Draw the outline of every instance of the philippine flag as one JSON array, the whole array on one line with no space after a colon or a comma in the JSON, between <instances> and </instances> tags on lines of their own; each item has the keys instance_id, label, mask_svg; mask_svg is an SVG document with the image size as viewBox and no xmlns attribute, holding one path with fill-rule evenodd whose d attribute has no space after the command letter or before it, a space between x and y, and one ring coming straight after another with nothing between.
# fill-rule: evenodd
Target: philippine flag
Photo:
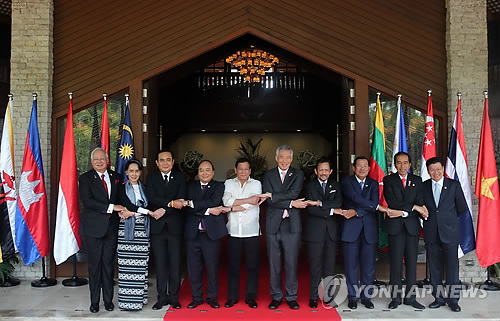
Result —
<instances>
[{"instance_id":1,"label":"philippine flag","mask_svg":"<svg viewBox=\"0 0 500 321\"><path fill-rule=\"evenodd\" d=\"M36 94L33 94L33 106L26 141L19 187L15 221L15 239L17 247L26 266L29 265L46 256L49 252L48 216L46 190L45 188L39 135L37 121L37 102Z\"/></svg>"}]
</instances>

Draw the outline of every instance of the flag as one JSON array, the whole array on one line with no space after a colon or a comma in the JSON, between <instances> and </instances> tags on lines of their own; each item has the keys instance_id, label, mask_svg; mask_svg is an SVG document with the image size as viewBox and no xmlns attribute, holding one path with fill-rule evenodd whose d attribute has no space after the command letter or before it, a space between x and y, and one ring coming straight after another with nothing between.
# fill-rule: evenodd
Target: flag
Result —
<instances>
[{"instance_id":1,"label":"flag","mask_svg":"<svg viewBox=\"0 0 500 321\"><path fill-rule=\"evenodd\" d=\"M5 226L2 230L2 235L0 235L0 241L3 245L3 255L8 256L14 254L17 250L15 244L15 218L17 199L17 193L15 185L15 173L14 150L13 125L12 121L13 105L13 100L12 95L9 95L9 100L6 109L0 148L0 185L4 190L0 189L0 213L2 225Z\"/></svg>"},{"instance_id":2,"label":"flag","mask_svg":"<svg viewBox=\"0 0 500 321\"><path fill-rule=\"evenodd\" d=\"M100 147L107 153L108 160L110 160L110 143L109 128L109 124L107 108L107 96L108 95L104 94L104 104L101 122L101 143Z\"/></svg>"},{"instance_id":3,"label":"flag","mask_svg":"<svg viewBox=\"0 0 500 321\"><path fill-rule=\"evenodd\" d=\"M500 240L500 197L498 179L490 124L488 112L488 100L487 93L485 93L485 100L478 158L476 178L475 193L479 200L478 221L477 227L476 254L480 265L484 268L496 263L500 262L500 252L499 248Z\"/></svg>"},{"instance_id":4,"label":"flag","mask_svg":"<svg viewBox=\"0 0 500 321\"><path fill-rule=\"evenodd\" d=\"M403 114L401 103L401 95L398 95L398 99L397 103L398 109L395 130L395 134L393 148L392 160L392 164L391 169L392 173L396 173L397 171L395 166L394 157L396 153L400 152L404 152L408 153L408 148L406 135L406 131Z\"/></svg>"},{"instance_id":5,"label":"flag","mask_svg":"<svg viewBox=\"0 0 500 321\"><path fill-rule=\"evenodd\" d=\"M33 106L27 134L18 193L15 221L15 237L17 248L26 266L29 265L46 256L49 252L48 216L46 190L45 189L44 176L37 120L37 105L36 94L34 94Z\"/></svg>"},{"instance_id":6,"label":"flag","mask_svg":"<svg viewBox=\"0 0 500 321\"><path fill-rule=\"evenodd\" d=\"M422 182L430 178L426 166L426 161L431 158L436 156L436 146L435 133L433 111L431 95L431 90L428 90L428 99L426 120L425 127L425 134L424 138L422 155L421 164L421 174Z\"/></svg>"},{"instance_id":7,"label":"flag","mask_svg":"<svg viewBox=\"0 0 500 321\"><path fill-rule=\"evenodd\" d=\"M72 255L78 252L81 246L81 241L79 233L80 219L78 195L78 180L73 125L72 95L70 94L68 113L64 138L63 154L62 155L57 207L54 243L54 257L56 264L60 264L66 261Z\"/></svg>"},{"instance_id":8,"label":"flag","mask_svg":"<svg viewBox=\"0 0 500 321\"><path fill-rule=\"evenodd\" d=\"M383 119L379 94L377 94L376 111L372 144L370 162L370 171L368 176L376 180L379 184L379 203L386 207L387 205L383 195L383 179L386 174L387 168L385 154L385 136ZM388 241L387 234L382 231L383 215L379 212L379 247L384 248L388 246Z\"/></svg>"},{"instance_id":9,"label":"flag","mask_svg":"<svg viewBox=\"0 0 500 321\"><path fill-rule=\"evenodd\" d=\"M466 151L464 135L462 127L461 106L461 99L459 94L458 104L454 119L450 140L449 149L446 166L446 176L459 182L462 188L467 204L467 210L465 214L458 217L460 229L460 238L461 238L458 250L458 258L459 258L476 248L472 214L472 206L471 189L468 174L467 155Z\"/></svg>"},{"instance_id":10,"label":"flag","mask_svg":"<svg viewBox=\"0 0 500 321\"><path fill-rule=\"evenodd\" d=\"M132 128L130 116L129 97L127 93L126 98L125 117L121 135L120 146L117 152L117 163L116 170L123 178L125 183L127 177L125 173L125 165L127 161L134 158L134 145Z\"/></svg>"}]
</instances>

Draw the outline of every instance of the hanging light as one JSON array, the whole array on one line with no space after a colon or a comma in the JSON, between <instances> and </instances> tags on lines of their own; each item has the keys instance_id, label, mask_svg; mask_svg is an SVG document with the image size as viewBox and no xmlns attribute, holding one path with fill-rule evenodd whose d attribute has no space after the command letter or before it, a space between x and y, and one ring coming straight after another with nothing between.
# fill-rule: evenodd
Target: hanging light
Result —
<instances>
[{"instance_id":1,"label":"hanging light","mask_svg":"<svg viewBox=\"0 0 500 321\"><path fill-rule=\"evenodd\" d=\"M239 71L240 75L244 77L245 82L257 83L260 82L266 71L270 70L272 66L279 63L279 58L263 50L257 49L252 45L249 49L241 50L226 58L226 63L230 64Z\"/></svg>"}]
</instances>

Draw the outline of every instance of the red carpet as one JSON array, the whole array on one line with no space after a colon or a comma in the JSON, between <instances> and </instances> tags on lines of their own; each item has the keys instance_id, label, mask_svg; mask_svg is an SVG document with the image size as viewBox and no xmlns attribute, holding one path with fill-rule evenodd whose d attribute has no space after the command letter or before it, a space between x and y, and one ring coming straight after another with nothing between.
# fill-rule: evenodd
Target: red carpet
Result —
<instances>
[{"instance_id":1,"label":"red carpet","mask_svg":"<svg viewBox=\"0 0 500 321\"><path fill-rule=\"evenodd\" d=\"M205 303L194 309L187 309L187 305L192 300L189 279L186 277L180 289L180 302L183 308L179 310L169 309L163 319L167 321L186 320L257 320L261 321L274 320L336 320L342 320L335 309L325 309L319 300L319 307L313 311L309 306L309 276L307 264L303 257L299 262L299 277L298 302L300 305L300 310L291 310L284 299L279 309L275 310L268 309L268 305L271 300L269 292L269 268L266 260L261 261L261 265L259 277L259 288L257 301L258 305L258 309L251 309L244 303L246 275L244 266L242 266L239 303L231 308L225 308L224 304L227 299L227 286L226 257L224 256L221 262L220 283L218 301L221 306L219 309L212 309L209 305ZM204 286L204 295L206 292L206 283Z\"/></svg>"}]
</instances>

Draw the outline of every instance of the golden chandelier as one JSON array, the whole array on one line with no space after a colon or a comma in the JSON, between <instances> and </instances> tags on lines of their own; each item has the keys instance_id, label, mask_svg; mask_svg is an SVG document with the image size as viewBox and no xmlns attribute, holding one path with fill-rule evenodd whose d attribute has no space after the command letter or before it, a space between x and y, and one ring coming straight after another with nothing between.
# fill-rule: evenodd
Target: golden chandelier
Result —
<instances>
[{"instance_id":1,"label":"golden chandelier","mask_svg":"<svg viewBox=\"0 0 500 321\"><path fill-rule=\"evenodd\" d=\"M246 82L256 83L261 81L261 76L265 75L265 72L269 70L275 64L279 63L279 58L263 50L257 49L252 45L251 48L239 51L226 58L226 63L230 63L234 67L239 70L240 75L244 76L245 83Z\"/></svg>"}]
</instances>

